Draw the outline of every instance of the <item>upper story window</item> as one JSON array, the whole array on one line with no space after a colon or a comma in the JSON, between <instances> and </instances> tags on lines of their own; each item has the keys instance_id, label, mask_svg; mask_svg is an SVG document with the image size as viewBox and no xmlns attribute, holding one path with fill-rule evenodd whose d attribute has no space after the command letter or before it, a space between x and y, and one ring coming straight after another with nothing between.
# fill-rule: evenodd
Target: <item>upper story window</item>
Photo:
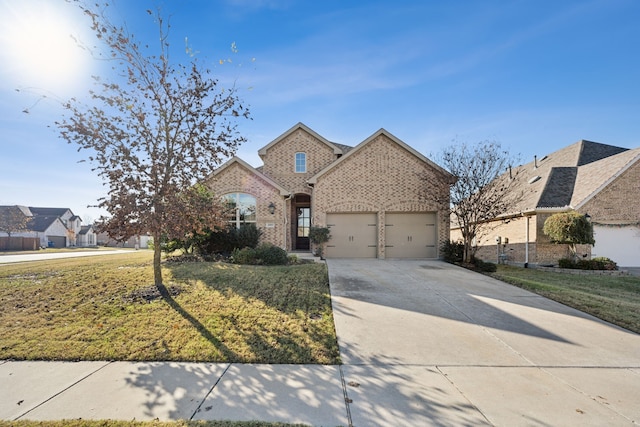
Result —
<instances>
[{"instance_id":1,"label":"upper story window","mask_svg":"<svg viewBox=\"0 0 640 427\"><path fill-rule=\"evenodd\" d=\"M230 212L230 221L236 228L240 228L243 224L250 223L256 223L256 199L249 194L241 193L231 193L223 196L223 200Z\"/></svg>"},{"instance_id":2,"label":"upper story window","mask_svg":"<svg viewBox=\"0 0 640 427\"><path fill-rule=\"evenodd\" d=\"M302 152L297 152L295 155L295 172L298 173L306 173L307 169L306 160L306 153Z\"/></svg>"}]
</instances>

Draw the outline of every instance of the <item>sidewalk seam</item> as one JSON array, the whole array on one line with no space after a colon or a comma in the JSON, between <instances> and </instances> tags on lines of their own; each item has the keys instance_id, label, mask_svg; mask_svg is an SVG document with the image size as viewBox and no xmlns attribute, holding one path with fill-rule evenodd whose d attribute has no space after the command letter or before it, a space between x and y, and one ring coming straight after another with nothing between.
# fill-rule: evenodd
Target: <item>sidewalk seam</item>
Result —
<instances>
[{"instance_id":1,"label":"sidewalk seam","mask_svg":"<svg viewBox=\"0 0 640 427\"><path fill-rule=\"evenodd\" d=\"M89 377L93 375L97 372L114 363L115 362L111 361L106 363L97 369L89 373L83 377L79 379L67 387L54 394L48 398L31 408L27 411L14 418L14 421L18 421L19 419L24 417L31 412L45 404L75 386Z\"/></svg>"},{"instance_id":2,"label":"sidewalk seam","mask_svg":"<svg viewBox=\"0 0 640 427\"><path fill-rule=\"evenodd\" d=\"M222 373L218 378L213 385L205 395L192 414L189 419L189 421L192 421L196 414L200 411L202 406L206 400L210 395L226 373L229 369L233 363L229 363Z\"/></svg>"},{"instance_id":3,"label":"sidewalk seam","mask_svg":"<svg viewBox=\"0 0 640 427\"><path fill-rule=\"evenodd\" d=\"M342 365L338 365L340 376L343 392L345 406L348 424L349 427L353 427L352 416L351 417L350 406L350 401L349 399L345 381Z\"/></svg>"}]
</instances>

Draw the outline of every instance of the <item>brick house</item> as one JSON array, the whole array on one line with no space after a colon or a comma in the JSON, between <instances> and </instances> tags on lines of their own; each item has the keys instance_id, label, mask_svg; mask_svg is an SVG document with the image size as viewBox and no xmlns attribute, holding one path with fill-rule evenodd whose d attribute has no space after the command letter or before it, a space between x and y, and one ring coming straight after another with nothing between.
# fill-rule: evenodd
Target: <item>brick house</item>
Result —
<instances>
[{"instance_id":1,"label":"brick house","mask_svg":"<svg viewBox=\"0 0 640 427\"><path fill-rule=\"evenodd\" d=\"M629 149L582 140L515 169L510 173L515 181L511 190L523 196L513 209L487 225L488 235L476 243L480 246L477 256L485 260L496 261L501 255L510 262L537 264L557 264L557 260L568 255L568 246L553 244L543 233L544 222L551 214L573 210L589 216L594 228L595 246L578 245L578 251L586 256L606 256L624 267L640 266L640 148ZM453 240L460 236L460 231L454 227L451 234ZM495 241L499 235L501 239L501 245ZM505 179L509 176L508 172L499 179ZM509 240L505 245L504 237Z\"/></svg>"},{"instance_id":2,"label":"brick house","mask_svg":"<svg viewBox=\"0 0 640 427\"><path fill-rule=\"evenodd\" d=\"M448 203L437 205L420 197L430 177L439 177L430 182L452 181L453 177L449 173L382 128L355 147L330 142L303 124L298 123L258 151L264 165L254 168L238 157L232 158L211 174L205 181L206 186L236 209L231 221L238 227L244 223L255 223L263 232L263 240L291 251L311 251L308 235L310 226L328 226L331 230L331 240L327 243L325 254L328 258L349 257L372 258L437 258L440 245L449 239L449 222ZM448 198L449 187L440 185L429 190L439 192Z\"/></svg>"}]
</instances>

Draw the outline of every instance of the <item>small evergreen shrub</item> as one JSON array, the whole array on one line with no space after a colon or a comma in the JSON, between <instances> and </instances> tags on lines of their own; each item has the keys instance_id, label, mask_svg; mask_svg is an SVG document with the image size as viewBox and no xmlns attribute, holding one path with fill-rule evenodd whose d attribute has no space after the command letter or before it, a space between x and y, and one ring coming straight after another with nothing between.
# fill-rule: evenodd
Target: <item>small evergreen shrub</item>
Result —
<instances>
[{"instance_id":1,"label":"small evergreen shrub","mask_svg":"<svg viewBox=\"0 0 640 427\"><path fill-rule=\"evenodd\" d=\"M258 265L287 265L289 262L289 256L285 250L271 244L262 244L254 248L246 247L242 249L237 249L233 250L231 257L233 263L237 264Z\"/></svg>"},{"instance_id":2,"label":"small evergreen shrub","mask_svg":"<svg viewBox=\"0 0 640 427\"><path fill-rule=\"evenodd\" d=\"M573 260L571 259L565 258L558 260L558 264L560 268L565 268L570 269L575 268L575 264Z\"/></svg>"},{"instance_id":3,"label":"small evergreen shrub","mask_svg":"<svg viewBox=\"0 0 640 427\"><path fill-rule=\"evenodd\" d=\"M218 227L194 238L194 246L195 252L202 255L221 254L229 254L236 249L241 249L246 247L253 248L257 247L262 234L261 230L257 228L255 224L244 224L238 229L233 224L223 228Z\"/></svg>"},{"instance_id":4,"label":"small evergreen shrub","mask_svg":"<svg viewBox=\"0 0 640 427\"><path fill-rule=\"evenodd\" d=\"M617 263L610 259L606 257L597 257L592 259L592 262L597 263L600 268L597 269L601 270L610 270L610 271L619 269L618 268Z\"/></svg>"},{"instance_id":5,"label":"small evergreen shrub","mask_svg":"<svg viewBox=\"0 0 640 427\"><path fill-rule=\"evenodd\" d=\"M580 259L577 261L570 259L565 258L558 261L559 268L575 269L588 270L617 270L617 264L609 258L603 257L597 257L590 260Z\"/></svg>"},{"instance_id":6,"label":"small evergreen shrub","mask_svg":"<svg viewBox=\"0 0 640 427\"><path fill-rule=\"evenodd\" d=\"M447 241L442 245L441 249L441 253L443 257L444 261L451 263L461 263L463 260L464 249L464 245L461 241L455 242L451 241Z\"/></svg>"},{"instance_id":7,"label":"small evergreen shrub","mask_svg":"<svg viewBox=\"0 0 640 427\"><path fill-rule=\"evenodd\" d=\"M482 261L481 259L474 259L473 262L477 271L490 273L495 272L497 271L497 267L496 264L489 262Z\"/></svg>"}]
</instances>

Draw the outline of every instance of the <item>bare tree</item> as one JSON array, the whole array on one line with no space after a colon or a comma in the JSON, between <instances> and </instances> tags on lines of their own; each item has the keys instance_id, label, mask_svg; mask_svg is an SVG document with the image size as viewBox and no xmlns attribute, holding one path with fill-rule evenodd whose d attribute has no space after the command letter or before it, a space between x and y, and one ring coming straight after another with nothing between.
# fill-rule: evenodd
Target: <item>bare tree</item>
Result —
<instances>
[{"instance_id":1,"label":"bare tree","mask_svg":"<svg viewBox=\"0 0 640 427\"><path fill-rule=\"evenodd\" d=\"M454 142L451 146L444 148L438 158L440 164L457 178L455 182L451 187L450 197L452 224L459 226L461 231L464 247L463 262L467 263L471 262L477 249L473 241L484 236L490 226L488 222L510 211L522 197L514 189L516 171L507 172L516 161L497 141L486 140L473 145L465 143ZM428 199L438 198L437 194L430 192L431 185L426 185L424 195ZM440 204L442 200L434 200Z\"/></svg>"},{"instance_id":2,"label":"bare tree","mask_svg":"<svg viewBox=\"0 0 640 427\"><path fill-rule=\"evenodd\" d=\"M125 240L134 235L150 233L155 241L153 263L155 284L161 292L166 292L162 279L160 238L184 237L185 233L201 231L205 227L213 227L220 219L218 204L208 192L195 184L207 176L225 158L231 156L245 139L237 131L238 117L249 118L249 111L243 106L235 88L221 88L218 80L191 55L187 55L186 64L170 61L168 36L170 25L157 13L146 11L154 18L159 30L159 43L154 49L146 45L142 46L125 27L112 24L105 14L106 5L100 11L79 2L80 9L91 19L91 28L101 43L103 51L97 55L112 62L116 78L106 79L94 76L94 90L90 90L87 104L75 97L64 104L66 113L57 124L62 138L79 146L78 150L87 150L89 161L108 186L108 195L99 199L97 206L106 210L111 216L102 220L100 228L114 238Z\"/></svg>"},{"instance_id":3,"label":"bare tree","mask_svg":"<svg viewBox=\"0 0 640 427\"><path fill-rule=\"evenodd\" d=\"M21 210L19 206L0 206L0 231L7 233L8 237L10 238L12 233L27 231L32 217L27 215Z\"/></svg>"}]
</instances>

